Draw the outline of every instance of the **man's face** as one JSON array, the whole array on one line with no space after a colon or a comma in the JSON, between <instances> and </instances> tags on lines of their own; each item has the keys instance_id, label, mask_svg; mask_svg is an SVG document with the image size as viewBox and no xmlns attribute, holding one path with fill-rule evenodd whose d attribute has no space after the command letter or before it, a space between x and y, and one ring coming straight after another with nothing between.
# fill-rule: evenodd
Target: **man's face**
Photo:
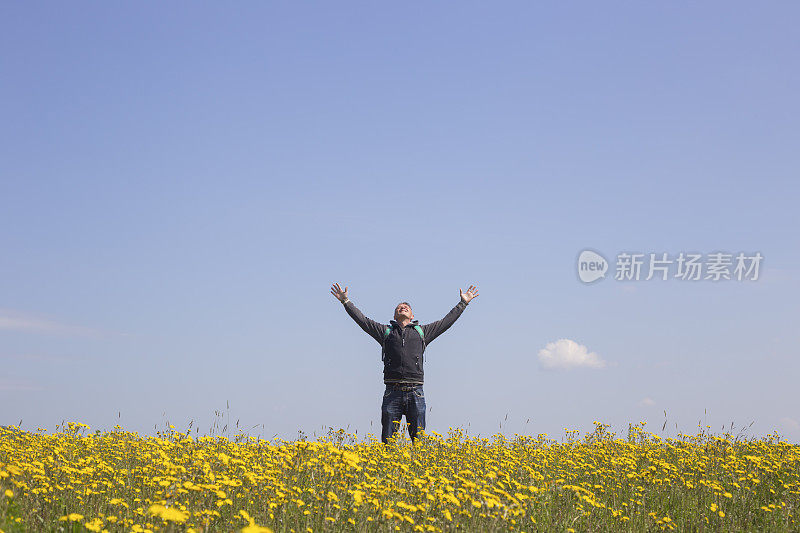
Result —
<instances>
[{"instance_id":1,"label":"man's face","mask_svg":"<svg viewBox=\"0 0 800 533\"><path fill-rule=\"evenodd\" d=\"M409 320L413 320L413 314L410 307L407 303L401 303L396 307L394 319L398 322L407 317Z\"/></svg>"}]
</instances>

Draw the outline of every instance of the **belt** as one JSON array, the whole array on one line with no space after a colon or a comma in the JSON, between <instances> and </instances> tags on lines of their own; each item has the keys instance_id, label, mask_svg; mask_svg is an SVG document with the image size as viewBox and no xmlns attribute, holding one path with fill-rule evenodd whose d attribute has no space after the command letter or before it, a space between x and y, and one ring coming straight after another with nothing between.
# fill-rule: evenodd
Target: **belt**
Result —
<instances>
[{"instance_id":1,"label":"belt","mask_svg":"<svg viewBox=\"0 0 800 533\"><path fill-rule=\"evenodd\" d=\"M395 390L410 391L422 386L422 383L414 384L416 383L386 383L386 386Z\"/></svg>"}]
</instances>

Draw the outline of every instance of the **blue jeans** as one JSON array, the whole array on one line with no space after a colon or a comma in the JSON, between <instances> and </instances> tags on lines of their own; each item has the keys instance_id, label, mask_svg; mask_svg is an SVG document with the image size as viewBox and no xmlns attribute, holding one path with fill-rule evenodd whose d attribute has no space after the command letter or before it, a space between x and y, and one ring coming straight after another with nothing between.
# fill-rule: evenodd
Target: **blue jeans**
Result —
<instances>
[{"instance_id":1,"label":"blue jeans","mask_svg":"<svg viewBox=\"0 0 800 533\"><path fill-rule=\"evenodd\" d=\"M417 431L424 429L426 407L424 394L422 385L397 386L387 384L384 394L381 408L382 442L386 444L399 428L400 422L405 415L412 444L417 436Z\"/></svg>"}]
</instances>

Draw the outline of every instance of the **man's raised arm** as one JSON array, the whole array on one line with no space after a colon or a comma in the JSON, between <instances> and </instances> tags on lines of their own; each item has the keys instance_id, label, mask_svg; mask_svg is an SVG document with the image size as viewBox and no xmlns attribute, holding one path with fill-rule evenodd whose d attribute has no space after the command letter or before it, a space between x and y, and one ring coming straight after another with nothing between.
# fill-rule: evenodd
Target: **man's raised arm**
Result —
<instances>
[{"instance_id":1,"label":"man's raised arm","mask_svg":"<svg viewBox=\"0 0 800 533\"><path fill-rule=\"evenodd\" d=\"M473 298L478 296L477 287L471 285L467 292L463 292L459 288L461 300L443 319L422 326L426 346L430 344L433 340L445 331L459 318L468 304Z\"/></svg>"},{"instance_id":2,"label":"man's raised arm","mask_svg":"<svg viewBox=\"0 0 800 533\"><path fill-rule=\"evenodd\" d=\"M345 287L343 291L337 282L331 286L331 292L343 305L346 311L361 328L378 342L382 344L385 330L387 326L379 323L365 316L348 298L348 287Z\"/></svg>"}]
</instances>

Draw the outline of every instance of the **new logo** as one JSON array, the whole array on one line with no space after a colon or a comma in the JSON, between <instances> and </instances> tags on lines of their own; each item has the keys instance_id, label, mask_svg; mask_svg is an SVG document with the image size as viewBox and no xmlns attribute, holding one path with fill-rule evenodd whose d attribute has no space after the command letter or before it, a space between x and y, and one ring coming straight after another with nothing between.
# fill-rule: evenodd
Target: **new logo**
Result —
<instances>
[{"instance_id":1,"label":"new logo","mask_svg":"<svg viewBox=\"0 0 800 533\"><path fill-rule=\"evenodd\" d=\"M608 269L608 263L604 257L594 251L588 250L584 250L579 254L577 268L578 266L578 275L580 280L585 283L590 283L605 277L605 274Z\"/></svg>"}]
</instances>

